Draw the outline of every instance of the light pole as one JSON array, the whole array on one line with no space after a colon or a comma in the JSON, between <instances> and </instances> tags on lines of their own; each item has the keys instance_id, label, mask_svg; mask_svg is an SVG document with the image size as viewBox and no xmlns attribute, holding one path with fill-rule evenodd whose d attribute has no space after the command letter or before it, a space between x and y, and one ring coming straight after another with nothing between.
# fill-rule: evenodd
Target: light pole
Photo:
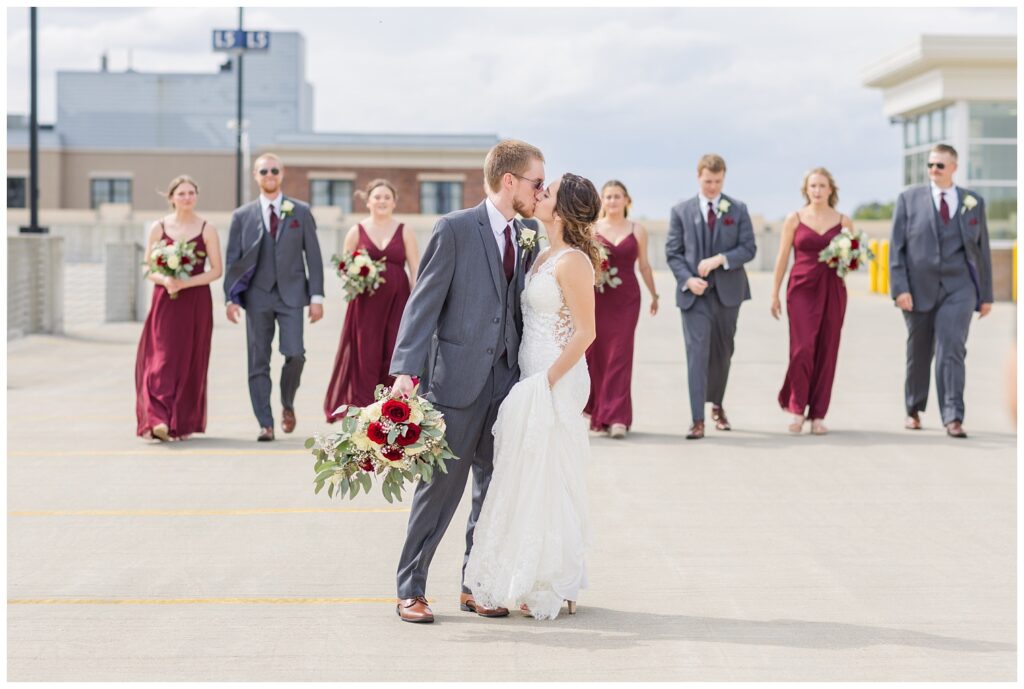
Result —
<instances>
[{"instance_id":1,"label":"light pole","mask_svg":"<svg viewBox=\"0 0 1024 689\"><path fill-rule=\"evenodd\" d=\"M36 19L37 7L30 7L30 98L29 131L29 171L28 190L30 210L29 227L20 229L25 232L36 233L43 233L48 230L39 227L38 216L39 185L38 142L37 85L37 24Z\"/></svg>"},{"instance_id":2,"label":"light pole","mask_svg":"<svg viewBox=\"0 0 1024 689\"><path fill-rule=\"evenodd\" d=\"M244 176L243 165L243 150L242 141L243 119L243 50L239 50L237 54L237 97L236 140L236 207L240 207L243 202L243 180ZM244 9L239 6L238 15L238 29L240 35L243 30L243 17Z\"/></svg>"}]
</instances>

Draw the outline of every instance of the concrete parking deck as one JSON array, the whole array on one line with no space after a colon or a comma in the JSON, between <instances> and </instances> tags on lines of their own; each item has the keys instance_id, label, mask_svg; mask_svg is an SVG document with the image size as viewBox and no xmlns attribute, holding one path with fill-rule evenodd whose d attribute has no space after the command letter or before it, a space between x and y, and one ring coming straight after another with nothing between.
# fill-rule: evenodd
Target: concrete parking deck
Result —
<instances>
[{"instance_id":1,"label":"concrete parking deck","mask_svg":"<svg viewBox=\"0 0 1024 689\"><path fill-rule=\"evenodd\" d=\"M868 294L864 275L853 276L827 437L790 436L775 400L787 363L787 326L768 316L769 275L752 275L755 300L743 305L726 407L736 430L691 443L682 439L689 421L682 336L669 273L657 273L664 312L641 317L634 380L635 431L624 442L595 437L589 483L594 542L589 558L590 582L576 616L543 623L517 615L494 621L459 612L457 596L466 500L433 561L428 593L438 620L434 625L403 625L394 614L394 575L409 504L390 506L378 492L343 503L312 494L312 461L301 442L325 426L321 406L342 322L341 290L332 282L325 321L306 329L308 362L297 401L298 431L271 444L259 444L247 394L243 326L231 326L216 307L207 435L163 446L135 438L133 365L141 324L116 324L79 329L64 337L34 336L8 343L8 680L1014 680L1016 675L1016 434L1004 404L1004 364L1012 342L1014 305L998 303L990 317L972 324L968 358L966 441L944 436L933 397L921 433L902 430L903 320L887 298Z\"/></svg>"}]
</instances>

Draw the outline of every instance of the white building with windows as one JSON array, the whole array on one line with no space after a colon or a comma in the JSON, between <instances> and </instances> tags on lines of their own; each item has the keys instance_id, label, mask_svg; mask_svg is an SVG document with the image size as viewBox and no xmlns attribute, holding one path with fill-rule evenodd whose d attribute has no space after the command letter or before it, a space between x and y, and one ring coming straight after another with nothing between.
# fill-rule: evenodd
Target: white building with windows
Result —
<instances>
[{"instance_id":1,"label":"white building with windows","mask_svg":"<svg viewBox=\"0 0 1024 689\"><path fill-rule=\"evenodd\" d=\"M903 184L908 186L928 181L926 164L929 148L940 142L952 145L959 153L957 184L977 190L986 200L991 236L1016 238L1017 193L1017 36L922 35L911 45L882 59L868 68L862 77L866 86L882 90L884 101L883 112L903 130Z\"/></svg>"}]
</instances>

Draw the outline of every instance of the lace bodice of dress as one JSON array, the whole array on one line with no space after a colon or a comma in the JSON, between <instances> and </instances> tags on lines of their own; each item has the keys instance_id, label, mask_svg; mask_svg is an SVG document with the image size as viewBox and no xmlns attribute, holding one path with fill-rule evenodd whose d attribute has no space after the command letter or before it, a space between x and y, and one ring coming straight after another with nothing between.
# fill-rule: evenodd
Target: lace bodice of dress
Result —
<instances>
[{"instance_id":1,"label":"lace bodice of dress","mask_svg":"<svg viewBox=\"0 0 1024 689\"><path fill-rule=\"evenodd\" d=\"M562 257L573 251L581 253L578 249L566 248L551 257L549 248L537 258L538 264L527 276L522 298L524 332L520 353L520 370L524 378L546 369L557 359L575 331L571 315L555 275L555 266Z\"/></svg>"}]
</instances>

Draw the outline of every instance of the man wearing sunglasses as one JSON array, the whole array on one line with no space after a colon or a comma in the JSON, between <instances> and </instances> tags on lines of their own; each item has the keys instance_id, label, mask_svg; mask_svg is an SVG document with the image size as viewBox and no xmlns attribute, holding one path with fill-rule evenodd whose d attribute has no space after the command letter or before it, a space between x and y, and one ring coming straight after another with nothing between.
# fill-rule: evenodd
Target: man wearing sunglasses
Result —
<instances>
[{"instance_id":1,"label":"man wearing sunglasses","mask_svg":"<svg viewBox=\"0 0 1024 689\"><path fill-rule=\"evenodd\" d=\"M920 412L925 410L929 392L931 361L935 358L935 380L942 422L950 437L967 438L963 428L966 342L973 312L977 310L982 318L990 312L993 300L991 260L984 201L976 192L956 186L952 178L957 169L957 151L947 144L936 144L929 153L928 164L929 184L909 188L899 195L893 222L890 253L891 292L897 307L902 309L907 328L905 399L907 415L904 426L909 430L921 429Z\"/></svg>"},{"instance_id":2,"label":"man wearing sunglasses","mask_svg":"<svg viewBox=\"0 0 1024 689\"><path fill-rule=\"evenodd\" d=\"M314 219L307 204L284 196L281 190L285 168L274 154L264 154L255 161L253 177L260 189L260 198L235 210L232 216L226 256L225 287L228 320L237 324L241 308L246 311L249 392L253 409L261 428L257 441L274 441L274 421L271 402L270 360L276 325L280 328L280 350L285 359L281 374L282 430L290 434L295 428L294 400L305 361L303 341L303 308L309 305L309 322L314 323L323 317L324 286L323 265Z\"/></svg>"}]
</instances>

